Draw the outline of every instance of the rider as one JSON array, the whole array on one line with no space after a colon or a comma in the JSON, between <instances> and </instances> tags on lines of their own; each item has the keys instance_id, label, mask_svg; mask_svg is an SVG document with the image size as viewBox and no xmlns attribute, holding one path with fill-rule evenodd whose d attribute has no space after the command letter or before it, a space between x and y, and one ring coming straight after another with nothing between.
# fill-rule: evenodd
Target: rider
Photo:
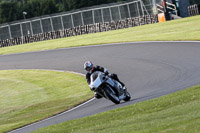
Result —
<instances>
[{"instance_id":1,"label":"rider","mask_svg":"<svg viewBox=\"0 0 200 133\"><path fill-rule=\"evenodd\" d=\"M121 82L118 77L117 74L109 74L108 70L107 69L100 66L94 66L92 62L90 61L86 61L84 64L84 68L87 72L86 77L87 83L90 84L90 77L92 73L96 71L100 71L106 74L107 76L108 74L110 78L114 79L120 83L121 83L122 86L124 90L126 89L124 83ZM95 96L97 99L102 98L102 97L95 92Z\"/></svg>"}]
</instances>

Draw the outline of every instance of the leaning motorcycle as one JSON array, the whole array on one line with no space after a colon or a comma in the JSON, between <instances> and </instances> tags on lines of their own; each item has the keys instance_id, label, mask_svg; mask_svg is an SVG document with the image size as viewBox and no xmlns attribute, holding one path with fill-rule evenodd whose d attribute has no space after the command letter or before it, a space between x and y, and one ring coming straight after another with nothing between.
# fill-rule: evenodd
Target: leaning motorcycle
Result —
<instances>
[{"instance_id":1,"label":"leaning motorcycle","mask_svg":"<svg viewBox=\"0 0 200 133\"><path fill-rule=\"evenodd\" d=\"M95 71L97 72L92 73L90 77L90 82L89 86L91 89L91 90L95 92L101 96L106 98L107 99L112 101L113 103L118 104L119 104L121 100L128 101L131 99L131 96L127 90L127 89L124 90L119 82L109 77L109 75L106 75L106 74L99 71Z\"/></svg>"}]
</instances>

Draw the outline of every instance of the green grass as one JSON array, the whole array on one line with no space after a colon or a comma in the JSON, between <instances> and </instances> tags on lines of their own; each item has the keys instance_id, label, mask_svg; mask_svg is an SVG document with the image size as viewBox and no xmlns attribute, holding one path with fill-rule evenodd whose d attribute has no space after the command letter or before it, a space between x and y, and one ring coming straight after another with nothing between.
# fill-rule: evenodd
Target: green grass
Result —
<instances>
[{"instance_id":1,"label":"green grass","mask_svg":"<svg viewBox=\"0 0 200 133\"><path fill-rule=\"evenodd\" d=\"M124 107L112 110L84 118L69 121L59 124L40 129L33 132L34 133L199 133L200 129L200 86L195 86L172 94L151 100L142 102Z\"/></svg>"},{"instance_id":2,"label":"green grass","mask_svg":"<svg viewBox=\"0 0 200 133\"><path fill-rule=\"evenodd\" d=\"M160 23L152 24L136 27L131 28L112 31L92 34L77 36L65 38L39 42L21 45L20 46L16 46L0 48L0 54L7 54L25 52L35 51L42 50L54 49L70 47L82 46L100 44L116 43L123 42L149 41L177 41L182 40L180 41L189 40L196 40L200 41L200 28L199 24L200 20L200 16L196 16L194 17L184 18L179 20L169 21L164 23Z\"/></svg>"},{"instance_id":3,"label":"green grass","mask_svg":"<svg viewBox=\"0 0 200 133\"><path fill-rule=\"evenodd\" d=\"M0 71L0 132L5 132L25 125L31 123L41 120L64 111L69 109L91 98L93 95L88 87L84 77L79 75L66 72L47 71L37 70L7 70L5 71Z\"/></svg>"},{"instance_id":4,"label":"green grass","mask_svg":"<svg viewBox=\"0 0 200 133\"><path fill-rule=\"evenodd\" d=\"M12 70L8 71L0 71L0 132L5 132L30 123L41 120L70 108L92 97L93 95L88 88L84 78L82 76L63 72L31 70ZM200 131L200 86L197 86L163 97L153 100L142 102L118 109L113 110L77 120L70 121L57 125L45 128L35 132L88 132L138 132L192 132L192 133ZM125 42L148 41L173 41L196 40L200 41L200 28L199 24L200 20L200 16L196 16L194 17L186 18L167 22L154 24L107 32L84 35L52 40L33 43L9 47L0 48L0 55L25 52L73 47L90 45Z\"/></svg>"}]
</instances>

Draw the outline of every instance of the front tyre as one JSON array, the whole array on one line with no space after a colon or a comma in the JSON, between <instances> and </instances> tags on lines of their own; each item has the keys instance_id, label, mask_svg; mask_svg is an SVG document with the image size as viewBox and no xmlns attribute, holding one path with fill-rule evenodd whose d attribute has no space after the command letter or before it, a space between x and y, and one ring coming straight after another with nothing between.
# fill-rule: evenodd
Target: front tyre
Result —
<instances>
[{"instance_id":1,"label":"front tyre","mask_svg":"<svg viewBox=\"0 0 200 133\"><path fill-rule=\"evenodd\" d=\"M118 97L117 97L115 92L109 87L106 87L104 90L105 96L113 102L113 103L118 104L120 103L120 101Z\"/></svg>"}]
</instances>

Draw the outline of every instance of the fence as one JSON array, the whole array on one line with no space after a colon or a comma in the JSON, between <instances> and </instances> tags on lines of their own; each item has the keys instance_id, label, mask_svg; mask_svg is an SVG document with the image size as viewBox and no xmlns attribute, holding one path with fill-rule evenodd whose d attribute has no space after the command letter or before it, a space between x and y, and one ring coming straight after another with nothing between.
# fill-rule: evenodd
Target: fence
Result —
<instances>
[{"instance_id":1,"label":"fence","mask_svg":"<svg viewBox=\"0 0 200 133\"><path fill-rule=\"evenodd\" d=\"M188 9L189 15L192 16L199 15L199 11L198 6L199 5L195 4L188 7Z\"/></svg>"},{"instance_id":2,"label":"fence","mask_svg":"<svg viewBox=\"0 0 200 133\"><path fill-rule=\"evenodd\" d=\"M115 21L111 22L98 23L80 26L75 27L73 28L62 30L54 31L43 33L36 34L34 35L21 37L0 41L0 47L5 47L10 46L23 44L28 43L41 41L54 39L59 38L74 36L92 33L101 32L107 31L120 29L138 26L148 24L157 23L158 21L157 15L145 15L145 16L130 18L128 18L124 20Z\"/></svg>"},{"instance_id":3,"label":"fence","mask_svg":"<svg viewBox=\"0 0 200 133\"><path fill-rule=\"evenodd\" d=\"M63 30L75 27L80 26L91 24L109 22L123 20L127 18L142 16L150 14L152 14L152 4L151 0L145 0L145 6L142 0L138 0L136 1L128 2L119 4L119 3L114 4L110 5L104 5L100 7L93 7L85 9L62 13L63 14L56 14L49 16L43 16L39 18L27 19L23 20L19 22L12 22L14 23L0 25L0 41L3 40L21 37L25 36L32 35L49 32L54 31Z\"/></svg>"},{"instance_id":4,"label":"fence","mask_svg":"<svg viewBox=\"0 0 200 133\"><path fill-rule=\"evenodd\" d=\"M26 19L21 21L0 25L0 47L12 46L27 43L34 42L59 38L72 36L106 31L136 26L145 24L156 23L157 21L156 15L148 15L151 14L156 14L154 5L151 0L144 0L144 4L142 0L135 0L137 1L118 3L112 4L95 7L90 7L90 8L67 12L60 14L56 14L48 16L43 16L39 18Z\"/></svg>"}]
</instances>

